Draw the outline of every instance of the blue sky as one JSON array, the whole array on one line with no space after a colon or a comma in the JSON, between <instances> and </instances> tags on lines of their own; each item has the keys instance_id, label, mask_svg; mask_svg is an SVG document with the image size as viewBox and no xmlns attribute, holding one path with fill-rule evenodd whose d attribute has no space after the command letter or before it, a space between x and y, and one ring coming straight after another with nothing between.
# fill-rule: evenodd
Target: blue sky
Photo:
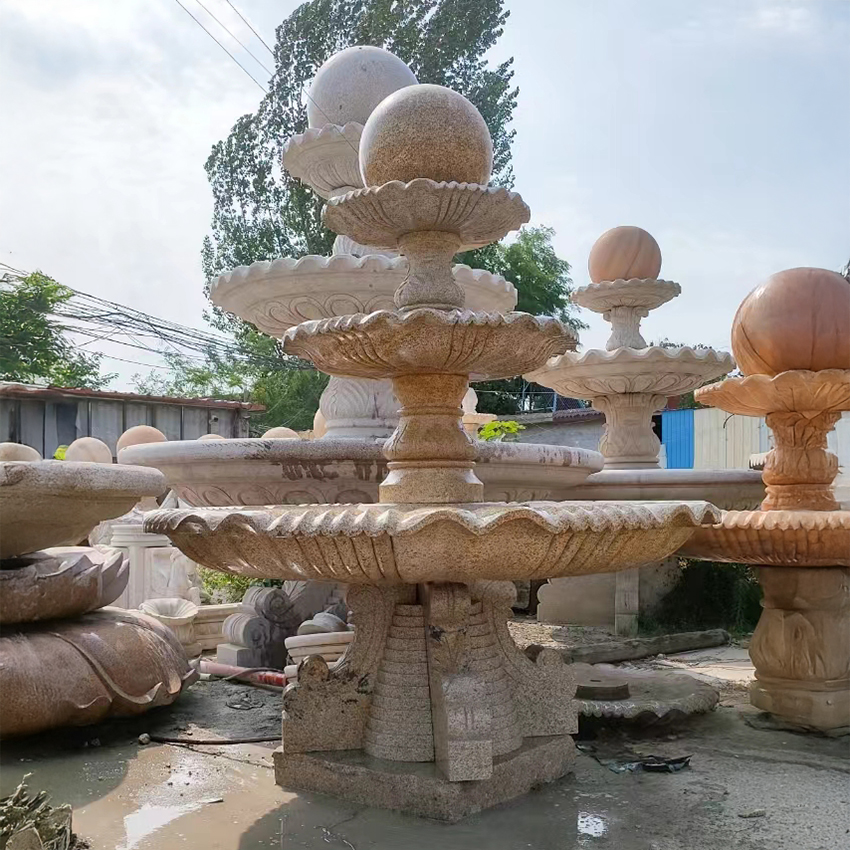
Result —
<instances>
[{"instance_id":1,"label":"blue sky","mask_svg":"<svg viewBox=\"0 0 850 850\"><path fill-rule=\"evenodd\" d=\"M576 285L587 283L586 256L597 235L617 224L638 224L656 235L665 258L661 274L682 284L682 295L645 321L645 335L727 347L732 316L743 295L771 272L796 265L843 266L850 252L850 1L829 0L514 0L504 37L493 51L494 62L514 55L519 96L514 154L516 187L532 207L533 222L554 226L558 251L573 264ZM202 326L203 297L199 250L210 221L211 198L202 166L211 145L259 101L260 91L172 0L74 0L5 0L0 11L0 96L3 202L0 206L0 259L20 268L40 268L71 286L184 323ZM284 0L234 0L270 44L276 25L298 4ZM244 41L252 35L223 0L203 0ZM586 314L585 346L602 346L607 335L601 318ZM103 344L107 353L153 363L155 357ZM107 361L121 376L119 387L141 366ZM253 41L254 53L270 62L261 45ZM196 0L183 0L201 18ZM252 64L262 83L267 75Z\"/></svg>"}]
</instances>

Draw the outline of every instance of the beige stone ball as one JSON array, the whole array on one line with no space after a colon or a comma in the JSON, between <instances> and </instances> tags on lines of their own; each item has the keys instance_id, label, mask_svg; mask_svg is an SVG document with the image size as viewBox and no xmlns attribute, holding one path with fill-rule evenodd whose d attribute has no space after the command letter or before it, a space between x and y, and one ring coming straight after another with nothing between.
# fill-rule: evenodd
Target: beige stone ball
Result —
<instances>
[{"instance_id":1,"label":"beige stone ball","mask_svg":"<svg viewBox=\"0 0 850 850\"><path fill-rule=\"evenodd\" d=\"M320 67L310 86L307 102L308 126L314 129L331 124L342 126L350 122L365 124L373 110L387 96L400 89L418 83L415 75L403 61L388 51L378 47L365 45L350 47L335 54Z\"/></svg>"},{"instance_id":2,"label":"beige stone ball","mask_svg":"<svg viewBox=\"0 0 850 850\"><path fill-rule=\"evenodd\" d=\"M105 464L111 464L113 460L112 453L108 445L101 440L93 437L81 437L71 443L66 450L65 460L73 462L91 462Z\"/></svg>"},{"instance_id":3,"label":"beige stone ball","mask_svg":"<svg viewBox=\"0 0 850 850\"><path fill-rule=\"evenodd\" d=\"M42 460L41 454L35 449L29 446L12 442L2 442L0 445L0 462L11 461L16 461L33 462Z\"/></svg>"},{"instance_id":4,"label":"beige stone ball","mask_svg":"<svg viewBox=\"0 0 850 850\"><path fill-rule=\"evenodd\" d=\"M282 426L278 426L268 429L262 436L262 438L287 439L300 439L299 434L294 430L290 428Z\"/></svg>"},{"instance_id":5,"label":"beige stone ball","mask_svg":"<svg viewBox=\"0 0 850 850\"><path fill-rule=\"evenodd\" d=\"M662 260L660 247L652 235L639 227L631 226L619 226L607 231L598 238L591 250L588 262L588 269L591 280L595 283L606 281L637 279L657 279L660 272Z\"/></svg>"},{"instance_id":6,"label":"beige stone ball","mask_svg":"<svg viewBox=\"0 0 850 850\"><path fill-rule=\"evenodd\" d=\"M199 436L196 440L201 441L224 440L225 438L221 435L213 433L209 433Z\"/></svg>"},{"instance_id":7,"label":"beige stone ball","mask_svg":"<svg viewBox=\"0 0 850 850\"><path fill-rule=\"evenodd\" d=\"M116 452L118 453L126 447L149 443L164 442L168 440L163 433L154 427L146 425L137 425L126 430L117 441Z\"/></svg>"},{"instance_id":8,"label":"beige stone ball","mask_svg":"<svg viewBox=\"0 0 850 850\"><path fill-rule=\"evenodd\" d=\"M319 439L324 436L327 431L326 419L321 410L317 410L314 416L312 434L312 439Z\"/></svg>"},{"instance_id":9,"label":"beige stone ball","mask_svg":"<svg viewBox=\"0 0 850 850\"><path fill-rule=\"evenodd\" d=\"M850 369L850 282L837 272L818 268L795 268L774 274L749 294L740 305L733 321L731 339L733 354L744 375L763 374L772 376L784 371L799 370Z\"/></svg>"},{"instance_id":10,"label":"beige stone ball","mask_svg":"<svg viewBox=\"0 0 850 850\"><path fill-rule=\"evenodd\" d=\"M360 168L365 186L377 186L393 180L408 182L417 178L428 178L437 182L452 181L486 185L490 178L493 161L493 145L487 125L475 106L463 96L439 85L421 84L404 88L387 97L377 106L364 127L360 145Z\"/></svg>"}]
</instances>

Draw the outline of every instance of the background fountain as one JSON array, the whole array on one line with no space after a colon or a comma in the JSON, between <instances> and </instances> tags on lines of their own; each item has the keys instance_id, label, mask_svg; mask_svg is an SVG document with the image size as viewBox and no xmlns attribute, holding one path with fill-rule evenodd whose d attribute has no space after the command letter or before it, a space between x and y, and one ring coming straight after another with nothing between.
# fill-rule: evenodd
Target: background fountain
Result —
<instances>
[{"instance_id":1,"label":"background fountain","mask_svg":"<svg viewBox=\"0 0 850 850\"><path fill-rule=\"evenodd\" d=\"M351 584L347 598L355 619L354 640L331 672L319 656L305 658L284 697L283 746L274 756L280 784L450 820L510 798L564 774L572 763L575 722L572 675L556 652L544 649L532 658L518 651L507 630L514 580L621 569L674 552L715 511L703 502L629 505L619 503L481 502L485 490L476 473L477 445L463 432L461 404L471 375L495 379L531 371L575 343L572 334L557 320L520 313L475 312L465 308L465 293L452 272L451 258L461 248L495 241L528 220L529 210L517 194L488 186L493 148L482 117L465 98L439 86L410 86L386 98L370 116L361 135L360 166L367 187L330 200L324 214L328 226L356 242L401 250L409 271L394 294L395 309L306 321L285 332L284 349L339 377L390 379L401 405L399 424L385 446L388 474L379 489L380 504L322 505L159 511L147 517L146 528L167 535L190 557L211 568L259 577L330 580Z\"/></svg>"},{"instance_id":2,"label":"background fountain","mask_svg":"<svg viewBox=\"0 0 850 850\"><path fill-rule=\"evenodd\" d=\"M0 462L0 712L3 736L29 734L64 725L87 725L111 716L133 715L173 702L197 674L190 669L182 647L169 630L150 618L106 606L121 596L129 577L128 559L115 549L79 546L99 521L124 514L141 498L159 495L166 489L165 478L155 470L84 461L44 461L35 459ZM103 454L91 443L79 447L79 453ZM14 449L4 449L0 456L15 454Z\"/></svg>"},{"instance_id":3,"label":"background fountain","mask_svg":"<svg viewBox=\"0 0 850 850\"><path fill-rule=\"evenodd\" d=\"M833 732L850 730L850 512L841 509L830 488L838 470L837 456L827 451L827 435L850 404L850 283L836 272L805 268L779 272L753 291L740 305L732 327L732 349L745 376L704 387L696 393L700 402L742 415L765 416L776 440L763 469L768 494L758 511L726 511L720 523L702 530L685 548L690 556L755 565L764 591L763 611L749 648L757 676L751 687L751 702L787 725Z\"/></svg>"},{"instance_id":4,"label":"background fountain","mask_svg":"<svg viewBox=\"0 0 850 850\"><path fill-rule=\"evenodd\" d=\"M572 351L551 359L543 368L526 375L527 379L548 387L565 396L589 400L606 418L606 429L599 447L606 460L603 469L560 496L573 499L630 500L705 499L724 509L747 509L756 507L765 494L759 474L749 470L661 470L659 463L660 440L653 429L652 416L666 406L668 397L686 393L729 372L735 365L731 355L706 348L648 346L641 332L641 319L682 292L679 283L658 279L661 268L661 251L653 236L638 227L617 227L600 236L590 253L588 267L592 283L573 292L573 302L602 315L613 327L605 350ZM617 573L614 589L604 576L554 580L539 589L538 618L544 622L576 622L576 599L592 596L598 609L614 611L615 631L631 636L637 632L641 575L636 571ZM673 563L668 571L675 574L677 567Z\"/></svg>"}]
</instances>

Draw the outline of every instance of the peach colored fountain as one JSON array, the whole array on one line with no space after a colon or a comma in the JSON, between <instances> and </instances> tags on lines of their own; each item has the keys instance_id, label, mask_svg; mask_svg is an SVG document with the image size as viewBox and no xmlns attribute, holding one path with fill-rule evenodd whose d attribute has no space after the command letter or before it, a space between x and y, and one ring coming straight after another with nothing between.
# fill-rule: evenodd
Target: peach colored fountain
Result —
<instances>
[{"instance_id":1,"label":"peach colored fountain","mask_svg":"<svg viewBox=\"0 0 850 850\"><path fill-rule=\"evenodd\" d=\"M701 529L684 550L692 556L755 565L764 591L763 612L749 648L757 676L751 688L751 702L784 724L825 731L850 730L850 512L841 509L829 488L838 471L837 456L827 451L827 435L850 404L850 283L837 273L821 269L801 268L778 273L750 293L740 306L733 323L731 346L745 377L731 378L696 391L699 402L733 413L765 417L775 437L775 448L768 454L763 474L767 495L758 511L727 511L719 524Z\"/></svg>"},{"instance_id":2,"label":"peach colored fountain","mask_svg":"<svg viewBox=\"0 0 850 850\"><path fill-rule=\"evenodd\" d=\"M399 423L384 448L388 469L377 504L317 505L160 511L148 516L147 529L166 534L188 555L208 567L253 576L349 583L348 603L354 614L355 638L332 671L320 656L309 656L299 664L298 679L284 694L283 747L275 753L276 780L285 787L329 793L354 802L404 810L450 821L517 796L570 770L576 721L573 675L553 650L526 655L515 646L507 630L514 580L621 570L675 552L703 522L714 522L720 514L707 503L482 502L484 488L476 473L477 444L462 429L462 405L470 375L499 379L535 369L576 343L572 333L556 319L515 312L477 312L465 308L466 293L452 272L452 256L464 247L496 241L529 219L529 210L518 194L488 185L493 149L484 120L464 97L436 85L410 85L378 104L363 128L359 156L365 187L330 199L323 215L328 226L356 242L403 252L408 268L394 295L394 308L301 322L284 333L284 351L310 360L322 371L345 378L391 380L401 407Z\"/></svg>"}]
</instances>

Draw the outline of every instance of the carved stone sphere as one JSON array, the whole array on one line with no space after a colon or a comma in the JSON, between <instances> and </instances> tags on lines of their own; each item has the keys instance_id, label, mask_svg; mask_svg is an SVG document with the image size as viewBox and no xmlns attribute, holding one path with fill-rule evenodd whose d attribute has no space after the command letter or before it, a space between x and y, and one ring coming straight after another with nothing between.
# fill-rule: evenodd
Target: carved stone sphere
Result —
<instances>
[{"instance_id":1,"label":"carved stone sphere","mask_svg":"<svg viewBox=\"0 0 850 850\"><path fill-rule=\"evenodd\" d=\"M300 439L299 434L294 430L290 428L282 426L278 426L267 430L262 436L264 438L289 439Z\"/></svg>"},{"instance_id":2,"label":"carved stone sphere","mask_svg":"<svg viewBox=\"0 0 850 850\"><path fill-rule=\"evenodd\" d=\"M652 235L639 227L631 226L619 226L607 231L598 238L591 250L588 263L589 274L593 283L623 279L657 279L662 261L660 248Z\"/></svg>"},{"instance_id":3,"label":"carved stone sphere","mask_svg":"<svg viewBox=\"0 0 850 850\"><path fill-rule=\"evenodd\" d=\"M816 268L795 268L774 274L749 294L740 305L733 321L731 340L734 357L744 374L764 374L772 376L785 371L798 370L850 369L850 282L834 271Z\"/></svg>"},{"instance_id":4,"label":"carved stone sphere","mask_svg":"<svg viewBox=\"0 0 850 850\"><path fill-rule=\"evenodd\" d=\"M29 446L12 442L2 442L0 445L0 462L13 461L36 462L42 460L40 453L35 449Z\"/></svg>"},{"instance_id":5,"label":"carved stone sphere","mask_svg":"<svg viewBox=\"0 0 850 850\"><path fill-rule=\"evenodd\" d=\"M226 438L221 435L213 433L208 433L196 438L200 441L223 440Z\"/></svg>"},{"instance_id":6,"label":"carved stone sphere","mask_svg":"<svg viewBox=\"0 0 850 850\"><path fill-rule=\"evenodd\" d=\"M437 182L452 181L486 185L490 177L493 160L493 146L487 125L475 106L460 94L441 86L429 85L408 86L387 97L376 108L365 125L360 144L360 167L365 186L378 186L393 180L408 182L417 178L428 178Z\"/></svg>"},{"instance_id":7,"label":"carved stone sphere","mask_svg":"<svg viewBox=\"0 0 850 850\"><path fill-rule=\"evenodd\" d=\"M364 125L373 110L384 98L403 87L417 84L417 78L402 60L382 48L371 46L353 46L334 55L321 66L311 84L307 104L308 126L314 128L335 124L341 126L353 121Z\"/></svg>"},{"instance_id":8,"label":"carved stone sphere","mask_svg":"<svg viewBox=\"0 0 850 850\"><path fill-rule=\"evenodd\" d=\"M111 464L113 460L111 451L108 445L101 440L93 437L81 437L71 443L66 450L65 460L75 462L92 462L106 464Z\"/></svg>"},{"instance_id":9,"label":"carved stone sphere","mask_svg":"<svg viewBox=\"0 0 850 850\"><path fill-rule=\"evenodd\" d=\"M146 425L137 425L126 430L117 441L116 449L116 453L129 446L168 441L163 433L154 427Z\"/></svg>"}]
</instances>

